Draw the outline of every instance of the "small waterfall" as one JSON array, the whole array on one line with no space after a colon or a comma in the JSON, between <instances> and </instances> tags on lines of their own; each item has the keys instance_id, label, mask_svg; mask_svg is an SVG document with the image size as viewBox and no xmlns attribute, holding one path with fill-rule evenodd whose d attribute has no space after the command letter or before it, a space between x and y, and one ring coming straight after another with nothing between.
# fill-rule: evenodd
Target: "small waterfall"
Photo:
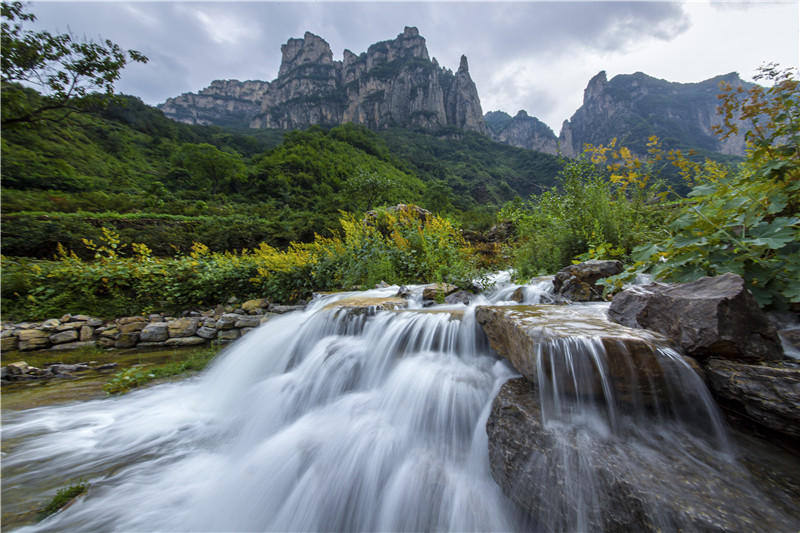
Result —
<instances>
[{"instance_id":1,"label":"small waterfall","mask_svg":"<svg viewBox=\"0 0 800 533\"><path fill-rule=\"evenodd\" d=\"M536 523L506 496L491 475L486 427L495 396L504 384L519 374L493 351L475 316L475 305L455 304L422 309L421 287L411 287L410 309L393 311L337 309L335 303L349 296L390 297L398 288L330 295L315 299L306 311L279 316L226 349L205 372L191 380L139 390L116 398L3 414L3 516L18 514L45 500L68 481L82 477L91 483L88 494L63 511L22 531L474 531L585 530L595 523L592 517L604 500L595 491L593 460L598 451L632 445L639 461L659 461L725 446L725 430L702 382L678 354L666 348L652 348L662 368L657 401L623 396L643 389L635 384L624 390L610 376L605 344L590 336L566 337L536 346L537 391L545 430L563 437L550 456L530 459L543 462L538 470L541 500L549 506ZM477 304L512 304L511 297L521 286L502 286L477 300ZM548 279L521 289L526 304L548 299ZM668 426L681 435L687 426L705 428L701 436L682 438L688 448L672 437ZM598 317L605 308L589 305L582 312ZM659 446L672 447L665 456L653 452ZM552 496L558 492L572 494L565 499Z\"/></svg>"}]
</instances>

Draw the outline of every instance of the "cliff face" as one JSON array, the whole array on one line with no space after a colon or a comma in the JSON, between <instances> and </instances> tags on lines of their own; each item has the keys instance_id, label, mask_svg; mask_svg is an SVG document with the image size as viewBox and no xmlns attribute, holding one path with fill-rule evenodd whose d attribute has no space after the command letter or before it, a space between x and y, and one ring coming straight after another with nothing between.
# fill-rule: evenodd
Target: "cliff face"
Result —
<instances>
[{"instance_id":1,"label":"cliff face","mask_svg":"<svg viewBox=\"0 0 800 533\"><path fill-rule=\"evenodd\" d=\"M490 137L496 141L513 146L543 152L557 156L559 150L558 139L552 130L545 124L536 118L529 115L522 109L513 117L501 111L487 113L485 119Z\"/></svg>"},{"instance_id":2,"label":"cliff face","mask_svg":"<svg viewBox=\"0 0 800 533\"><path fill-rule=\"evenodd\" d=\"M429 57L424 38L420 36L416 28L407 27L396 39L372 44L367 52L357 55L346 49L342 61L334 61L330 46L320 37L307 32L302 39L291 39L281 47L282 59L278 77L271 82L215 82L198 94L186 94L170 99L159 107L169 117L180 121L198 124L244 121L251 127L293 129L315 124L330 125L352 122L376 129L392 126L415 127L431 130L449 126L487 133L476 87L469 74L466 57L462 56L461 65L456 73L441 67Z\"/></svg>"},{"instance_id":3,"label":"cliff face","mask_svg":"<svg viewBox=\"0 0 800 533\"><path fill-rule=\"evenodd\" d=\"M261 102L266 94L270 83L261 81L217 80L212 82L210 86L202 90L198 94L186 93L176 97L167 99L165 103L158 106L168 117L180 122L191 124L210 125L239 125L249 122L250 118L260 110Z\"/></svg>"},{"instance_id":4,"label":"cliff face","mask_svg":"<svg viewBox=\"0 0 800 533\"><path fill-rule=\"evenodd\" d=\"M572 157L581 153L584 144L608 144L615 136L621 144L641 153L647 152L645 146L649 137L654 134L671 147L687 147L734 155L744 155L745 147L744 133L721 142L711 132L711 126L719 122L716 111L718 104L719 84L724 81L735 86L744 84L737 74L733 73L697 83L673 83L651 77L641 73L616 76L609 81L605 72L599 72L589 83L584 92L583 104L570 119L564 123L558 140L563 154Z\"/></svg>"}]
</instances>

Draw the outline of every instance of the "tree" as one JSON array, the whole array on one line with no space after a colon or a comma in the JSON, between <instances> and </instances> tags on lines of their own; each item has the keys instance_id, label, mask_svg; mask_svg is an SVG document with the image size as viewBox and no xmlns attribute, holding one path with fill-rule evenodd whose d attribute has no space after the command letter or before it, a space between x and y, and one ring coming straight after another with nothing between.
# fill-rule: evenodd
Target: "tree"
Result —
<instances>
[{"instance_id":1,"label":"tree","mask_svg":"<svg viewBox=\"0 0 800 533\"><path fill-rule=\"evenodd\" d=\"M2 2L2 40L0 44L2 67L2 126L6 127L50 121L62 121L75 112L83 112L104 107L114 95L114 83L119 79L121 71L129 61L147 63L147 57L135 50L124 50L108 39L101 43L77 41L71 34L54 35L49 32L24 29L24 23L36 21L35 15L25 11L21 2Z\"/></svg>"},{"instance_id":2,"label":"tree","mask_svg":"<svg viewBox=\"0 0 800 533\"><path fill-rule=\"evenodd\" d=\"M395 180L391 178L373 171L367 171L363 168L359 168L355 176L353 176L346 181L343 191L347 198L355 205L365 211L369 211L375 206L381 203L391 201L395 198L397 190L397 184Z\"/></svg>"},{"instance_id":3,"label":"tree","mask_svg":"<svg viewBox=\"0 0 800 533\"><path fill-rule=\"evenodd\" d=\"M211 187L211 194L216 194L225 180L242 181L246 175L246 167L238 155L222 151L207 143L193 144L187 143L182 146L179 153L184 168L189 172L193 179L201 187Z\"/></svg>"}]
</instances>

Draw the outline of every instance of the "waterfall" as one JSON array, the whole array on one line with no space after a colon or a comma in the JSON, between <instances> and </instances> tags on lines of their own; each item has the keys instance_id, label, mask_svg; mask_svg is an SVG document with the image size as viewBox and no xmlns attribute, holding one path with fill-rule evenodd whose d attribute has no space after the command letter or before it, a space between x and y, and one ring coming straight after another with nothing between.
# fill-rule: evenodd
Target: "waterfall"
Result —
<instances>
[{"instance_id":1,"label":"waterfall","mask_svg":"<svg viewBox=\"0 0 800 533\"><path fill-rule=\"evenodd\" d=\"M504 383L518 375L508 362L497 357L476 321L474 305L442 305L423 309L420 297L411 298L411 309L354 313L331 306L348 293L316 298L305 311L278 316L227 348L203 374L184 382L165 384L108 399L3 413L3 514L19 513L49 498L68 481L84 477L90 484L89 492L65 510L22 531L512 531L549 526L535 523L504 495L490 472L486 426L493 400ZM603 365L601 350L590 341L575 341L594 346L589 359L560 370L552 355L566 346L551 345L539 358L541 374L557 378L539 383L551 428L568 422L561 394L552 389L565 378L580 386L579 364ZM515 287L500 287L476 303L506 303ZM546 283L524 289L524 301L531 303L547 292ZM618 426L620 414L610 410L600 416L608 428ZM395 294L397 286L359 294L383 298ZM696 380L697 398L708 395L700 379ZM718 425L715 412L698 414ZM555 518L550 525L575 524ZM716 427L717 437L724 438L724 429ZM668 361L675 356L665 351L663 358Z\"/></svg>"}]
</instances>

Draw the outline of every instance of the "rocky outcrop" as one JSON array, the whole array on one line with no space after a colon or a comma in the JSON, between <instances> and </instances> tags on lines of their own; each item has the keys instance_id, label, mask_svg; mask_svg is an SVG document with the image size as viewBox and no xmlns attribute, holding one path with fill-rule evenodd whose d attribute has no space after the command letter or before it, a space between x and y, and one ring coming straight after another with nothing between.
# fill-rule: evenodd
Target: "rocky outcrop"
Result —
<instances>
[{"instance_id":1,"label":"rocky outcrop","mask_svg":"<svg viewBox=\"0 0 800 533\"><path fill-rule=\"evenodd\" d=\"M429 57L425 41L416 28L406 27L396 39L371 45L367 52L357 55L345 49L342 61L334 61L330 46L320 37L307 31L302 39L291 39L281 47L282 57L278 77L271 82L216 82L196 95L186 94L158 106L171 118L192 123L215 123L241 121L242 117L249 117L249 125L254 128L296 129L315 124L334 125L351 122L376 129L392 126L421 128L433 131L448 126L485 133L486 129L477 90L470 76L466 57L462 57L457 73L440 67L435 59Z\"/></svg>"},{"instance_id":2,"label":"rocky outcrop","mask_svg":"<svg viewBox=\"0 0 800 533\"><path fill-rule=\"evenodd\" d=\"M516 147L523 148L555 155L559 154L558 136L548 126L535 117L529 116L526 111L521 110L513 117L501 111L488 112L484 118L490 136L493 140Z\"/></svg>"},{"instance_id":3,"label":"rocky outcrop","mask_svg":"<svg viewBox=\"0 0 800 533\"><path fill-rule=\"evenodd\" d=\"M553 281L555 295L574 301L598 301L603 300L603 289L596 284L598 280L621 273L623 269L622 262L614 260L591 260L566 267L556 274Z\"/></svg>"},{"instance_id":4,"label":"rocky outcrop","mask_svg":"<svg viewBox=\"0 0 800 533\"><path fill-rule=\"evenodd\" d=\"M255 115L260 112L261 105L270 86L268 82L253 80L242 82L238 80L215 80L206 88L197 93L185 93L179 96L168 99L157 107L167 116L177 121L189 124L231 126L246 127Z\"/></svg>"},{"instance_id":5,"label":"rocky outcrop","mask_svg":"<svg viewBox=\"0 0 800 533\"><path fill-rule=\"evenodd\" d=\"M690 455L673 440L639 440L635 445L593 432L591 428L579 425L544 424L537 387L522 377L503 384L493 403L486 427L489 443L489 458L492 475L506 495L533 518L537 530L554 531L654 532L659 531L795 531L800 524L797 519L783 512L762 493L748 490L747 483L736 482L742 477L741 468L720 451L694 446ZM669 439L682 438L674 433Z\"/></svg>"},{"instance_id":6,"label":"rocky outcrop","mask_svg":"<svg viewBox=\"0 0 800 533\"><path fill-rule=\"evenodd\" d=\"M749 422L784 434L800 440L800 363L750 365L722 359L709 359L705 365L709 384L714 394L727 411L744 418Z\"/></svg>"},{"instance_id":7,"label":"rocky outcrop","mask_svg":"<svg viewBox=\"0 0 800 533\"><path fill-rule=\"evenodd\" d=\"M702 278L694 282L681 284L668 284L656 283L632 287L619 293L613 299L607 314L612 321L634 328L644 328L658 332L670 338L689 355L701 360L712 357L750 361L772 361L783 359L783 349L775 328L762 312L740 276L730 273L718 276Z\"/></svg>"},{"instance_id":8,"label":"rocky outcrop","mask_svg":"<svg viewBox=\"0 0 800 533\"><path fill-rule=\"evenodd\" d=\"M697 83L674 83L654 78L642 73L616 76L609 81L604 70L590 80L584 92L583 104L563 126L559 138L559 144L563 155L574 157L582 153L584 144L607 145L615 138L622 144L644 155L648 136L655 135L662 139L669 139L680 147L689 147L733 155L745 155L745 130L725 140L718 140L711 131L711 126L720 122L716 111L718 104L719 84L724 81L734 86L749 86L735 73L719 76Z\"/></svg>"}]
</instances>

